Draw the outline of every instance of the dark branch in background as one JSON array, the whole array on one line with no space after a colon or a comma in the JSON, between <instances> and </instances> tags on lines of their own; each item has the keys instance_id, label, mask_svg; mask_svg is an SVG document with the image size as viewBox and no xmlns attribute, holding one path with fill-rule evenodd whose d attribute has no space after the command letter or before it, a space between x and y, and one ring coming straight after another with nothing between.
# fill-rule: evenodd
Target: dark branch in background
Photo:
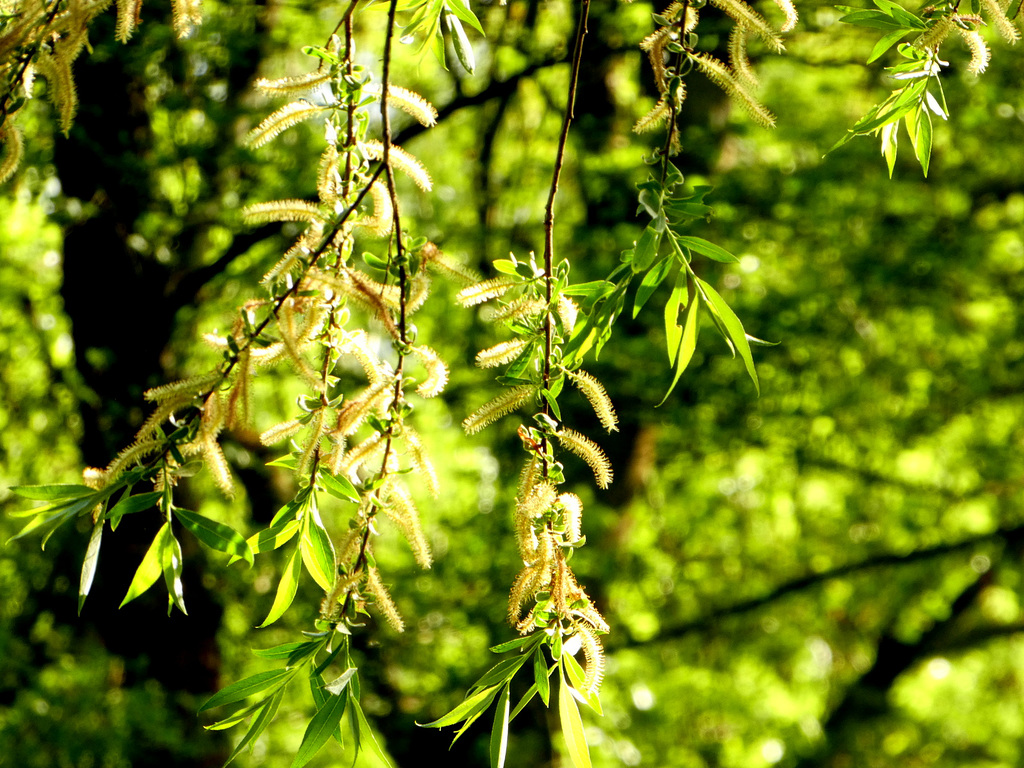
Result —
<instances>
[{"instance_id":1,"label":"dark branch in background","mask_svg":"<svg viewBox=\"0 0 1024 768\"><path fill-rule=\"evenodd\" d=\"M629 640L614 644L613 650L670 641L690 633L715 629L721 620L751 612L769 605L787 596L834 579L856 574L873 568L903 565L970 550L980 545L1001 541L1012 542L1024 538L1024 525L999 530L954 543L916 550L905 554L888 553L869 558L863 561L842 566L815 574L810 574L782 584L761 597L754 598L712 611L702 617L667 629L652 640L642 642Z\"/></svg>"}]
</instances>

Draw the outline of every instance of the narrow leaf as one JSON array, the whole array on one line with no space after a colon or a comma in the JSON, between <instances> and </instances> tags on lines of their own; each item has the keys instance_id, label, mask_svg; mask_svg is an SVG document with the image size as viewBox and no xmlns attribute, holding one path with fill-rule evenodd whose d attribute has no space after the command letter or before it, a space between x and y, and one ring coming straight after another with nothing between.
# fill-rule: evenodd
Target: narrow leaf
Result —
<instances>
[{"instance_id":1,"label":"narrow leaf","mask_svg":"<svg viewBox=\"0 0 1024 768\"><path fill-rule=\"evenodd\" d=\"M184 602L182 580L182 553L179 543L168 526L164 539L161 554L161 559L165 581L168 591L168 615L170 615L173 607L177 607L183 614L188 615Z\"/></svg>"},{"instance_id":2,"label":"narrow leaf","mask_svg":"<svg viewBox=\"0 0 1024 768\"><path fill-rule=\"evenodd\" d=\"M499 698L495 713L494 723L492 729L490 743L490 762L491 768L504 768L507 750L509 722L509 703L510 683L507 682Z\"/></svg>"},{"instance_id":3,"label":"narrow leaf","mask_svg":"<svg viewBox=\"0 0 1024 768\"><path fill-rule=\"evenodd\" d=\"M538 692L538 688L536 683L534 683L523 696L510 715L509 719L510 723L527 705Z\"/></svg>"},{"instance_id":4,"label":"narrow leaf","mask_svg":"<svg viewBox=\"0 0 1024 768\"><path fill-rule=\"evenodd\" d=\"M686 312L685 324L678 336L678 343L675 356L675 374L672 382L662 401L658 404L659 408L668 399L692 358L695 351L698 327L698 321L699 302L693 301Z\"/></svg>"},{"instance_id":5,"label":"narrow leaf","mask_svg":"<svg viewBox=\"0 0 1024 768\"><path fill-rule=\"evenodd\" d=\"M543 654L542 648L538 646L534 655L534 666L535 686L543 701L546 707L549 705L549 677L550 672Z\"/></svg>"},{"instance_id":6,"label":"narrow leaf","mask_svg":"<svg viewBox=\"0 0 1024 768\"><path fill-rule=\"evenodd\" d=\"M163 571L161 557L163 548L164 538L170 530L169 523L165 522L154 538L134 576L128 591L119 608L123 606L148 590L159 578Z\"/></svg>"},{"instance_id":7,"label":"narrow leaf","mask_svg":"<svg viewBox=\"0 0 1024 768\"><path fill-rule=\"evenodd\" d=\"M93 582L98 562L104 524L101 520L94 524L81 571L78 604L78 612L80 616L85 601Z\"/></svg>"},{"instance_id":8,"label":"narrow leaf","mask_svg":"<svg viewBox=\"0 0 1024 768\"><path fill-rule=\"evenodd\" d=\"M591 768L591 764L588 747L582 721L577 704L564 677L560 670L559 705L559 714L562 731L570 758L575 768Z\"/></svg>"},{"instance_id":9,"label":"narrow leaf","mask_svg":"<svg viewBox=\"0 0 1024 768\"><path fill-rule=\"evenodd\" d=\"M217 693L204 703L198 711L201 712L224 705L241 701L262 691L272 688L281 688L295 673L291 670L284 669L258 673L249 677L231 684Z\"/></svg>"},{"instance_id":10,"label":"narrow leaf","mask_svg":"<svg viewBox=\"0 0 1024 768\"><path fill-rule=\"evenodd\" d=\"M501 685L495 685L484 689L466 699L447 714L432 722L423 724L423 727L441 728L456 724L472 717L489 706Z\"/></svg>"},{"instance_id":11,"label":"narrow leaf","mask_svg":"<svg viewBox=\"0 0 1024 768\"><path fill-rule=\"evenodd\" d=\"M636 243L632 265L632 269L635 274L643 273L652 266L656 258L662 235L652 225L648 225Z\"/></svg>"},{"instance_id":12,"label":"narrow leaf","mask_svg":"<svg viewBox=\"0 0 1024 768\"><path fill-rule=\"evenodd\" d=\"M357 718L358 728L358 738L365 736L372 751L381 763L383 763L387 768L391 768L391 763L386 754L376 739L372 731L360 706L357 698L353 698L351 702Z\"/></svg>"},{"instance_id":13,"label":"narrow leaf","mask_svg":"<svg viewBox=\"0 0 1024 768\"><path fill-rule=\"evenodd\" d=\"M341 500L359 503L361 498L358 492L350 481L343 476L334 476L325 472L320 475L320 481L323 485L327 493Z\"/></svg>"},{"instance_id":14,"label":"narrow leaf","mask_svg":"<svg viewBox=\"0 0 1024 768\"><path fill-rule=\"evenodd\" d=\"M734 255L717 245L702 238L691 236L676 236L677 241L683 246L687 247L715 261L726 263L736 263L740 260Z\"/></svg>"},{"instance_id":15,"label":"narrow leaf","mask_svg":"<svg viewBox=\"0 0 1024 768\"><path fill-rule=\"evenodd\" d=\"M296 548L289 560L281 577L270 612L259 628L266 627L279 619L292 603L296 594L302 563L299 554L299 548Z\"/></svg>"},{"instance_id":16,"label":"narrow leaf","mask_svg":"<svg viewBox=\"0 0 1024 768\"><path fill-rule=\"evenodd\" d=\"M104 519L114 519L119 518L127 514L131 514L143 511L154 507L163 495L163 492L152 492L123 497L117 504L106 512Z\"/></svg>"},{"instance_id":17,"label":"narrow leaf","mask_svg":"<svg viewBox=\"0 0 1024 768\"><path fill-rule=\"evenodd\" d=\"M340 695L329 695L324 704L316 713L306 728L302 741L292 763L290 768L300 768L310 761L319 750L330 738L338 726L346 708L349 697L345 694Z\"/></svg>"},{"instance_id":18,"label":"narrow leaf","mask_svg":"<svg viewBox=\"0 0 1024 768\"><path fill-rule=\"evenodd\" d=\"M307 570L322 589L327 592L331 590L335 578L336 564L336 558L333 545L315 509L311 509L306 516L300 543L302 558Z\"/></svg>"},{"instance_id":19,"label":"narrow leaf","mask_svg":"<svg viewBox=\"0 0 1024 768\"><path fill-rule=\"evenodd\" d=\"M85 497L97 493L96 489L81 485L69 484L56 484L54 485L43 485L11 486L9 490L25 499L49 501L60 499L69 499Z\"/></svg>"},{"instance_id":20,"label":"narrow leaf","mask_svg":"<svg viewBox=\"0 0 1024 768\"><path fill-rule=\"evenodd\" d=\"M633 317L635 318L657 288L664 280L671 270L673 263L672 258L665 258L659 262L644 276L638 289L634 300Z\"/></svg>"},{"instance_id":21,"label":"narrow leaf","mask_svg":"<svg viewBox=\"0 0 1024 768\"><path fill-rule=\"evenodd\" d=\"M742 358L748 373L754 384L755 390L759 395L759 383L753 361L749 344L742 324L737 316L715 289L704 280L697 278L697 283L713 308L724 324L729 337Z\"/></svg>"},{"instance_id":22,"label":"narrow leaf","mask_svg":"<svg viewBox=\"0 0 1024 768\"><path fill-rule=\"evenodd\" d=\"M188 529L201 541L208 546L219 551L245 559L252 567L254 560L253 550L248 543L239 533L229 526L185 509L175 508L174 513L182 523Z\"/></svg>"},{"instance_id":23,"label":"narrow leaf","mask_svg":"<svg viewBox=\"0 0 1024 768\"><path fill-rule=\"evenodd\" d=\"M225 766L234 760L242 751L245 747L251 745L263 732L275 717L282 701L284 693L283 689L273 694L260 709L249 728L225 762Z\"/></svg>"}]
</instances>

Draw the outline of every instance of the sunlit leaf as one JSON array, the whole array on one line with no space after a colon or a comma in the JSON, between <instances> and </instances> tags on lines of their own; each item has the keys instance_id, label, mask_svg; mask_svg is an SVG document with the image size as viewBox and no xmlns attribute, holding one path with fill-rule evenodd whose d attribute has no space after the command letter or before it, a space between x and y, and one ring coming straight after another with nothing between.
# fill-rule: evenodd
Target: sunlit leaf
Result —
<instances>
[{"instance_id":1,"label":"sunlit leaf","mask_svg":"<svg viewBox=\"0 0 1024 768\"><path fill-rule=\"evenodd\" d=\"M284 669L258 673L231 684L214 695L200 707L199 712L240 701L268 689L282 687L288 682L295 673L291 670Z\"/></svg>"},{"instance_id":2,"label":"sunlit leaf","mask_svg":"<svg viewBox=\"0 0 1024 768\"><path fill-rule=\"evenodd\" d=\"M297 590L298 582L301 573L302 561L300 557L299 548L296 548L290 557L277 588L272 606L266 619L258 626L266 627L279 619L290 606L294 599Z\"/></svg>"},{"instance_id":3,"label":"sunlit leaf","mask_svg":"<svg viewBox=\"0 0 1024 768\"><path fill-rule=\"evenodd\" d=\"M154 538L135 574L128 591L119 607L122 607L149 589L160 577L163 572L162 555L165 537L170 533L170 524L165 522Z\"/></svg>"},{"instance_id":4,"label":"sunlit leaf","mask_svg":"<svg viewBox=\"0 0 1024 768\"><path fill-rule=\"evenodd\" d=\"M560 672L559 701L559 717L569 756L575 768L591 768L590 756L582 721L576 701L570 691L564 676Z\"/></svg>"},{"instance_id":5,"label":"sunlit leaf","mask_svg":"<svg viewBox=\"0 0 1024 768\"><path fill-rule=\"evenodd\" d=\"M219 551L242 558L252 566L254 561L254 557L252 549L245 539L236 531L228 525L218 522L188 510L174 507L174 513L184 526L190 530L198 539L208 546Z\"/></svg>"},{"instance_id":6,"label":"sunlit leaf","mask_svg":"<svg viewBox=\"0 0 1024 768\"><path fill-rule=\"evenodd\" d=\"M502 691L497 703L490 741L490 762L491 768L504 768L507 749L509 722L509 703L510 683L507 683Z\"/></svg>"},{"instance_id":7,"label":"sunlit leaf","mask_svg":"<svg viewBox=\"0 0 1024 768\"><path fill-rule=\"evenodd\" d=\"M98 561L104 525L104 521L100 520L94 524L81 570L78 603L78 613L80 614L93 583Z\"/></svg>"}]
</instances>

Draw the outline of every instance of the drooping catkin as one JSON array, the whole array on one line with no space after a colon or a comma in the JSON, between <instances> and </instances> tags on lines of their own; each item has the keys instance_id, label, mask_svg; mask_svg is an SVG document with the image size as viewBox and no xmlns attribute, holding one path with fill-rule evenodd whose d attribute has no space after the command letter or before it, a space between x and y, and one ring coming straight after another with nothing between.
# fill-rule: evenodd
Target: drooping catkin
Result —
<instances>
[{"instance_id":1,"label":"drooping catkin","mask_svg":"<svg viewBox=\"0 0 1024 768\"><path fill-rule=\"evenodd\" d=\"M598 445L575 430L563 427L556 435L563 447L580 457L589 465L593 472L597 486L605 490L613 480L613 473L610 461Z\"/></svg>"},{"instance_id":2,"label":"drooping catkin","mask_svg":"<svg viewBox=\"0 0 1024 768\"><path fill-rule=\"evenodd\" d=\"M230 470L222 449L219 443L214 437L204 436L200 445L204 460L210 471L217 486L230 499L234 493L234 486Z\"/></svg>"},{"instance_id":3,"label":"drooping catkin","mask_svg":"<svg viewBox=\"0 0 1024 768\"><path fill-rule=\"evenodd\" d=\"M985 71L990 60L991 53L988 47L977 31L958 28L958 31L965 41L972 55L971 61L968 66L968 71L974 74L979 74Z\"/></svg>"},{"instance_id":4,"label":"drooping catkin","mask_svg":"<svg viewBox=\"0 0 1024 768\"><path fill-rule=\"evenodd\" d=\"M266 446L270 446L282 441L297 433L302 427L302 423L297 419L286 420L271 427L259 435L259 442Z\"/></svg>"},{"instance_id":5,"label":"drooping catkin","mask_svg":"<svg viewBox=\"0 0 1024 768\"><path fill-rule=\"evenodd\" d=\"M19 166L23 155L23 142L20 130L9 118L7 123L0 127L0 185L11 178Z\"/></svg>"},{"instance_id":6,"label":"drooping catkin","mask_svg":"<svg viewBox=\"0 0 1024 768\"><path fill-rule=\"evenodd\" d=\"M1016 43L1020 38L1020 34L1012 22L1007 18L1005 10L999 0L981 0L981 4L984 9L991 23L997 30L1004 39L1012 44Z\"/></svg>"},{"instance_id":7,"label":"drooping catkin","mask_svg":"<svg viewBox=\"0 0 1024 768\"><path fill-rule=\"evenodd\" d=\"M243 142L246 146L256 149L264 145L288 128L315 117L323 113L326 108L304 101L296 101L288 104L275 111L248 133Z\"/></svg>"},{"instance_id":8,"label":"drooping catkin","mask_svg":"<svg viewBox=\"0 0 1024 768\"><path fill-rule=\"evenodd\" d=\"M582 533L582 501L575 493L563 493L558 496L557 501L562 505L564 522L566 531L565 535L567 543L575 543L580 541Z\"/></svg>"},{"instance_id":9,"label":"drooping catkin","mask_svg":"<svg viewBox=\"0 0 1024 768\"><path fill-rule=\"evenodd\" d=\"M572 371L564 370L570 380L588 400L605 430L609 432L617 431L618 419L611 400L605 388L595 377L583 370Z\"/></svg>"},{"instance_id":10,"label":"drooping catkin","mask_svg":"<svg viewBox=\"0 0 1024 768\"><path fill-rule=\"evenodd\" d=\"M381 580L378 570L372 566L367 566L367 589L376 599L376 607L396 632L404 632L404 622L395 605L389 592Z\"/></svg>"},{"instance_id":11,"label":"drooping catkin","mask_svg":"<svg viewBox=\"0 0 1024 768\"><path fill-rule=\"evenodd\" d=\"M782 41L764 18L743 0L710 0L711 4L722 10L739 24L749 29L759 36L763 41L777 52L781 52L784 47Z\"/></svg>"},{"instance_id":12,"label":"drooping catkin","mask_svg":"<svg viewBox=\"0 0 1024 768\"><path fill-rule=\"evenodd\" d=\"M286 221L299 222L313 222L321 219L321 213L318 205L304 200L290 199L257 203L246 206L242 209L242 217L246 224L252 225Z\"/></svg>"},{"instance_id":13,"label":"drooping catkin","mask_svg":"<svg viewBox=\"0 0 1024 768\"><path fill-rule=\"evenodd\" d=\"M430 191L432 187L432 181L426 169L418 159L397 145L390 145L389 150L389 164L394 168L403 172L423 191ZM370 160L381 160L383 156L383 142L372 140L359 144L364 153Z\"/></svg>"},{"instance_id":14,"label":"drooping catkin","mask_svg":"<svg viewBox=\"0 0 1024 768\"><path fill-rule=\"evenodd\" d=\"M143 394L145 399L152 402L161 403L171 401L186 402L205 393L221 379L222 374L218 371L214 371L183 379L146 390ZM219 341L221 337L215 337Z\"/></svg>"},{"instance_id":15,"label":"drooping catkin","mask_svg":"<svg viewBox=\"0 0 1024 768\"><path fill-rule=\"evenodd\" d=\"M419 433L411 427L406 425L403 432L404 437L409 450L410 459L414 469L421 473L425 481L430 494L436 499L440 493L440 488L437 473L425 450Z\"/></svg>"},{"instance_id":16,"label":"drooping catkin","mask_svg":"<svg viewBox=\"0 0 1024 768\"><path fill-rule=\"evenodd\" d=\"M785 22L780 28L780 32L786 33L792 31L795 27L799 20L798 13L792 1L793 0L774 0L776 4L785 16Z\"/></svg>"},{"instance_id":17,"label":"drooping catkin","mask_svg":"<svg viewBox=\"0 0 1024 768\"><path fill-rule=\"evenodd\" d=\"M738 81L734 72L722 62L705 52L690 53L690 57L704 74L730 96L744 107L753 119L765 127L772 127L775 123L775 118L768 110L749 94L746 90Z\"/></svg>"},{"instance_id":18,"label":"drooping catkin","mask_svg":"<svg viewBox=\"0 0 1024 768\"><path fill-rule=\"evenodd\" d=\"M403 485L396 483L390 492L384 510L385 514L394 521L406 538L417 562L423 569L430 569L432 562L430 548L422 528L419 512L409 492Z\"/></svg>"},{"instance_id":19,"label":"drooping catkin","mask_svg":"<svg viewBox=\"0 0 1024 768\"><path fill-rule=\"evenodd\" d=\"M584 684L585 692L590 693L597 693L603 680L605 669L605 656L602 645L593 630L584 623L576 623L576 629L580 637L586 663Z\"/></svg>"},{"instance_id":20,"label":"drooping catkin","mask_svg":"<svg viewBox=\"0 0 1024 768\"><path fill-rule=\"evenodd\" d=\"M420 345L412 348L412 352L420 359L428 375L418 384L415 391L422 397L427 398L435 397L442 392L447 383L449 374L447 366L437 353L432 348Z\"/></svg>"},{"instance_id":21,"label":"drooping catkin","mask_svg":"<svg viewBox=\"0 0 1024 768\"><path fill-rule=\"evenodd\" d=\"M463 427L467 434L474 434L533 399L537 390L536 385L522 385L508 389L483 405L467 417L463 422Z\"/></svg>"},{"instance_id":22,"label":"drooping catkin","mask_svg":"<svg viewBox=\"0 0 1024 768\"><path fill-rule=\"evenodd\" d=\"M428 101L417 93L399 86L389 84L388 91L388 104L393 107L397 107L411 116L426 127L431 127L436 124L437 116L437 111ZM382 89L381 84L368 84L362 87L363 93L374 96L378 101L381 97Z\"/></svg>"}]
</instances>

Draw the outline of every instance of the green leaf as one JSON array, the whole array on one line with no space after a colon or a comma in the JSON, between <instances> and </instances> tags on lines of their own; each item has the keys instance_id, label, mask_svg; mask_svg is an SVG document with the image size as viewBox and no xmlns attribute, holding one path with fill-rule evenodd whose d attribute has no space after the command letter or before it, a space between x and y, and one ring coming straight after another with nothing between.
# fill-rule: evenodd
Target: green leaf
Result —
<instances>
[{"instance_id":1,"label":"green leaf","mask_svg":"<svg viewBox=\"0 0 1024 768\"><path fill-rule=\"evenodd\" d=\"M301 521L293 519L285 519L250 537L247 541L252 552L256 554L276 550L292 539L301 527Z\"/></svg>"},{"instance_id":2,"label":"green leaf","mask_svg":"<svg viewBox=\"0 0 1024 768\"><path fill-rule=\"evenodd\" d=\"M499 698L495 713L494 723L492 729L490 743L490 762L491 768L504 768L507 750L509 722L509 703L510 683L507 682Z\"/></svg>"},{"instance_id":3,"label":"green leaf","mask_svg":"<svg viewBox=\"0 0 1024 768\"><path fill-rule=\"evenodd\" d=\"M462 0L448 0L445 5L453 13L464 22L468 24L474 29L482 35L486 35L479 21L470 8L469 2Z\"/></svg>"},{"instance_id":4,"label":"green leaf","mask_svg":"<svg viewBox=\"0 0 1024 768\"><path fill-rule=\"evenodd\" d=\"M742 323L730 307L712 286L700 278L696 278L704 296L709 300L711 306L723 323L730 339L742 358L748 373L755 386L755 390L759 395L759 383L750 348Z\"/></svg>"},{"instance_id":5,"label":"green leaf","mask_svg":"<svg viewBox=\"0 0 1024 768\"><path fill-rule=\"evenodd\" d=\"M92 585L97 567L104 525L104 521L100 520L94 524L81 570L78 603L78 610L79 616Z\"/></svg>"},{"instance_id":6,"label":"green leaf","mask_svg":"<svg viewBox=\"0 0 1024 768\"><path fill-rule=\"evenodd\" d=\"M122 607L149 589L159 578L163 572L162 563L162 554L165 537L170 532L170 524L165 522L154 538L134 576L128 591L119 607Z\"/></svg>"},{"instance_id":7,"label":"green leaf","mask_svg":"<svg viewBox=\"0 0 1024 768\"><path fill-rule=\"evenodd\" d=\"M914 145L915 154L923 170L923 175L927 178L930 162L930 158L932 147L932 133L933 129L930 110L922 108L918 110L916 118L916 141Z\"/></svg>"},{"instance_id":8,"label":"green leaf","mask_svg":"<svg viewBox=\"0 0 1024 768\"><path fill-rule=\"evenodd\" d=\"M346 708L349 698L346 693L336 695L332 694L327 697L323 706L319 708L305 730L302 741L292 763L290 768L300 768L310 761L313 757L330 738L339 724Z\"/></svg>"},{"instance_id":9,"label":"green leaf","mask_svg":"<svg viewBox=\"0 0 1024 768\"><path fill-rule=\"evenodd\" d=\"M541 639L542 635L538 634L532 634L527 636L514 639L492 647L488 650L495 653L502 653L525 646L529 644L537 643Z\"/></svg>"},{"instance_id":10,"label":"green leaf","mask_svg":"<svg viewBox=\"0 0 1024 768\"><path fill-rule=\"evenodd\" d=\"M96 489L81 485L69 484L56 484L54 485L43 485L11 486L9 490L25 499L49 501L61 499L72 499L85 497L98 493Z\"/></svg>"},{"instance_id":11,"label":"green leaf","mask_svg":"<svg viewBox=\"0 0 1024 768\"><path fill-rule=\"evenodd\" d=\"M289 668L319 650L323 647L323 642L314 640L281 644L267 649L254 649L253 653L256 657L277 660L287 659Z\"/></svg>"},{"instance_id":12,"label":"green leaf","mask_svg":"<svg viewBox=\"0 0 1024 768\"><path fill-rule=\"evenodd\" d=\"M484 689L467 698L448 713L437 720L422 725L422 727L440 728L450 726L475 717L489 706L501 685L495 685Z\"/></svg>"},{"instance_id":13,"label":"green leaf","mask_svg":"<svg viewBox=\"0 0 1024 768\"><path fill-rule=\"evenodd\" d=\"M293 670L284 669L258 673L229 685L217 693L204 703L198 711L201 712L221 706L241 701L253 695L272 688L282 688L291 678L295 674Z\"/></svg>"},{"instance_id":14,"label":"green leaf","mask_svg":"<svg viewBox=\"0 0 1024 768\"><path fill-rule=\"evenodd\" d=\"M542 396L548 404L555 418L561 421L561 412L556 398L548 389L542 389L541 394Z\"/></svg>"},{"instance_id":15,"label":"green leaf","mask_svg":"<svg viewBox=\"0 0 1024 768\"><path fill-rule=\"evenodd\" d=\"M734 255L722 248L702 238L691 236L676 236L677 241L682 245L707 257L715 261L726 263L738 263L739 259Z\"/></svg>"},{"instance_id":16,"label":"green leaf","mask_svg":"<svg viewBox=\"0 0 1024 768\"><path fill-rule=\"evenodd\" d=\"M643 278L636 294L632 316L636 318L641 309L670 272L674 262L671 258L665 258L658 262Z\"/></svg>"},{"instance_id":17,"label":"green leaf","mask_svg":"<svg viewBox=\"0 0 1024 768\"><path fill-rule=\"evenodd\" d=\"M163 493L158 491L122 497L116 505L107 511L103 517L107 520L119 518L125 515L140 512L154 507L163 495Z\"/></svg>"},{"instance_id":18,"label":"green leaf","mask_svg":"<svg viewBox=\"0 0 1024 768\"><path fill-rule=\"evenodd\" d=\"M666 336L666 347L670 365L674 365L679 349L679 343L682 333L682 328L678 322L678 317L680 306L686 307L688 299L688 274L682 271L677 274L672 292L664 308L664 321Z\"/></svg>"},{"instance_id":19,"label":"green leaf","mask_svg":"<svg viewBox=\"0 0 1024 768\"><path fill-rule=\"evenodd\" d=\"M351 703L357 719L356 739L358 744L364 734L366 737L372 752L387 768L391 768L391 763L386 754L376 739L359 704L358 698L352 698Z\"/></svg>"},{"instance_id":20,"label":"green leaf","mask_svg":"<svg viewBox=\"0 0 1024 768\"><path fill-rule=\"evenodd\" d=\"M548 667L541 647L538 646L534 655L534 666L535 686L543 701L546 707L549 705L549 677L550 671Z\"/></svg>"},{"instance_id":21,"label":"green leaf","mask_svg":"<svg viewBox=\"0 0 1024 768\"><path fill-rule=\"evenodd\" d=\"M299 554L298 546L289 559L277 588L273 604L267 617L259 627L265 627L278 620L293 602L297 589L302 563Z\"/></svg>"},{"instance_id":22,"label":"green leaf","mask_svg":"<svg viewBox=\"0 0 1024 768\"><path fill-rule=\"evenodd\" d=\"M259 713L254 719L248 730L227 759L225 766L241 753L244 748L256 740L273 720L277 713L284 695L283 689L273 694L259 709Z\"/></svg>"},{"instance_id":23,"label":"green leaf","mask_svg":"<svg viewBox=\"0 0 1024 768\"><path fill-rule=\"evenodd\" d=\"M334 476L325 471L319 475L319 479L327 493L341 500L359 503L362 499L354 486L348 479L342 476Z\"/></svg>"},{"instance_id":24,"label":"green leaf","mask_svg":"<svg viewBox=\"0 0 1024 768\"><path fill-rule=\"evenodd\" d=\"M886 34L875 44L868 58L866 63L872 63L913 30L905 29L897 29Z\"/></svg>"},{"instance_id":25,"label":"green leaf","mask_svg":"<svg viewBox=\"0 0 1024 768\"><path fill-rule=\"evenodd\" d=\"M336 557L332 542L315 508L310 510L304 519L304 524L300 542L300 548L303 562L316 583L325 591L329 593L332 588L336 573Z\"/></svg>"},{"instance_id":26,"label":"green leaf","mask_svg":"<svg viewBox=\"0 0 1024 768\"><path fill-rule=\"evenodd\" d=\"M493 667L478 680L474 684L473 688L484 688L496 684L501 684L508 680L510 680L530 657L526 652L515 657L501 661Z\"/></svg>"},{"instance_id":27,"label":"green leaf","mask_svg":"<svg viewBox=\"0 0 1024 768\"><path fill-rule=\"evenodd\" d=\"M692 358L695 351L698 328L698 322L699 302L693 301L687 311L683 327L678 337L678 345L674 354L675 374L673 380L667 392L658 406L664 404L674 389Z\"/></svg>"},{"instance_id":28,"label":"green leaf","mask_svg":"<svg viewBox=\"0 0 1024 768\"><path fill-rule=\"evenodd\" d=\"M248 543L241 535L228 525L215 521L186 509L175 508L174 513L185 527L191 531L198 539L208 546L219 551L244 559L251 567L255 561L253 551Z\"/></svg>"},{"instance_id":29,"label":"green leaf","mask_svg":"<svg viewBox=\"0 0 1024 768\"><path fill-rule=\"evenodd\" d=\"M559 708L559 717L569 756L575 768L591 768L591 764L588 747L582 721L576 701L571 692L560 667Z\"/></svg>"},{"instance_id":30,"label":"green leaf","mask_svg":"<svg viewBox=\"0 0 1024 768\"><path fill-rule=\"evenodd\" d=\"M652 225L648 225L644 230L634 249L634 255L632 263L632 271L636 274L642 273L649 269L656 259L661 240L661 234Z\"/></svg>"},{"instance_id":31,"label":"green leaf","mask_svg":"<svg viewBox=\"0 0 1024 768\"><path fill-rule=\"evenodd\" d=\"M467 35L458 16L450 12L446 12L442 17L451 34L451 41L457 57L465 70L470 74L474 74L476 63L472 44Z\"/></svg>"},{"instance_id":32,"label":"green leaf","mask_svg":"<svg viewBox=\"0 0 1024 768\"><path fill-rule=\"evenodd\" d=\"M182 581L182 553L179 543L168 526L161 552L161 560L165 581L168 591L168 617L176 605L183 614L188 615L184 603Z\"/></svg>"},{"instance_id":33,"label":"green leaf","mask_svg":"<svg viewBox=\"0 0 1024 768\"><path fill-rule=\"evenodd\" d=\"M509 719L510 723L527 705L538 692L538 688L536 683L533 683L520 700L519 702L510 715Z\"/></svg>"}]
</instances>

